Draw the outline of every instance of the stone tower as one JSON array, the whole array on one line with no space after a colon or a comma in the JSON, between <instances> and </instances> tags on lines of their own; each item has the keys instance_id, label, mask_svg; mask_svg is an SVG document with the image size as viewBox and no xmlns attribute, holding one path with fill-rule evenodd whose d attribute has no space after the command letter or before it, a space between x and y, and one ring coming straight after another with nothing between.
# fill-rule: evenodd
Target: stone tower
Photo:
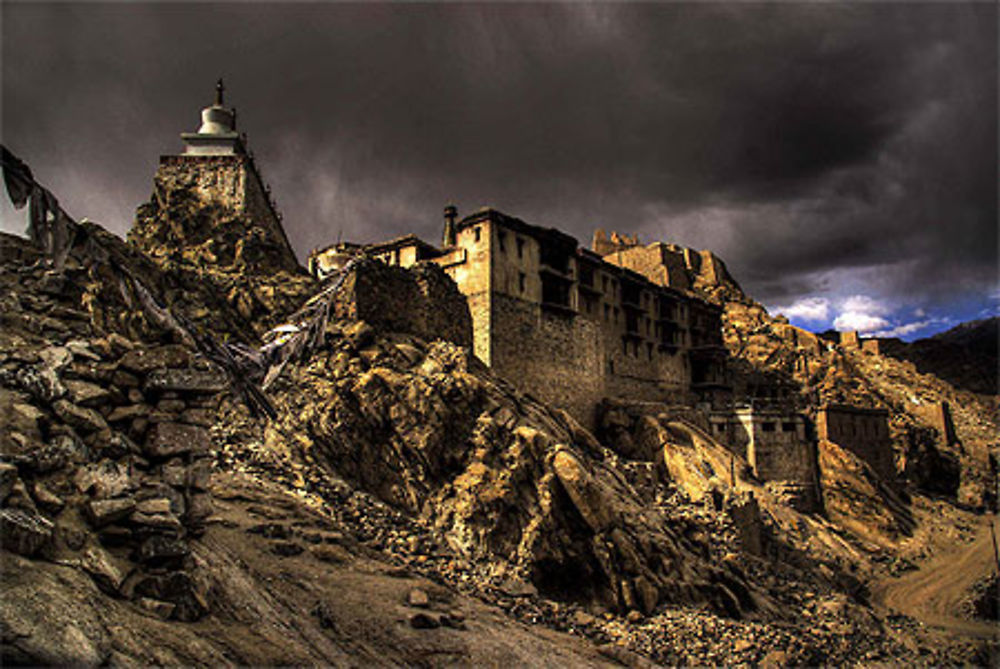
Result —
<instances>
[{"instance_id":1,"label":"stone tower","mask_svg":"<svg viewBox=\"0 0 1000 669\"><path fill-rule=\"evenodd\" d=\"M261 269L282 269L293 271L298 268L298 263L281 223L281 219L251 155L246 148L246 136L236 130L236 110L225 107L223 82L219 80L216 87L215 102L201 111L201 124L197 132L180 134L185 148L182 154L161 156L155 179L154 203L167 210L181 190L195 197L200 205L216 205L221 218L240 219L245 230L242 247L251 243L258 251L251 254L254 263L262 265ZM206 236L218 236L223 231L205 230L187 230L185 241L196 243ZM152 221L140 211L136 228L148 228ZM140 235L158 235L153 230L133 230ZM225 234L232 237L230 229Z\"/></svg>"}]
</instances>

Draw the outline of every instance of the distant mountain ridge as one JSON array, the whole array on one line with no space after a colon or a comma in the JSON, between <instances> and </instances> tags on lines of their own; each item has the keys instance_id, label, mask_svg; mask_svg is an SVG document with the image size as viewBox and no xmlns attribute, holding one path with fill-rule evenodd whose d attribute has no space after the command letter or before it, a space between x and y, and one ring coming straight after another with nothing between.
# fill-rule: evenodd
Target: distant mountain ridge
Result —
<instances>
[{"instance_id":1,"label":"distant mountain ridge","mask_svg":"<svg viewBox=\"0 0 1000 669\"><path fill-rule=\"evenodd\" d=\"M941 333L909 343L896 339L882 340L882 353L898 359L911 361L921 373L930 373L950 383L955 387L981 394L1000 395L998 348L1000 344L1000 316L963 323Z\"/></svg>"}]
</instances>

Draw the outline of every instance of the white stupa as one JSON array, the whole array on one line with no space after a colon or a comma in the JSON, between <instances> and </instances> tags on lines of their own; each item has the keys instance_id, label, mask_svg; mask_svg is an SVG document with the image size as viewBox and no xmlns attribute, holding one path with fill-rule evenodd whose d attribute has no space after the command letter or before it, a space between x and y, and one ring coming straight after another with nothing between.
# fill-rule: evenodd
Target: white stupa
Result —
<instances>
[{"instance_id":1,"label":"white stupa","mask_svg":"<svg viewBox=\"0 0 1000 669\"><path fill-rule=\"evenodd\" d=\"M232 155L245 153L243 138L236 130L236 110L226 108L223 104L224 85L220 78L216 86L216 99L214 104L203 109L201 113L202 124L196 133L182 133L181 137L185 143L184 155Z\"/></svg>"}]
</instances>

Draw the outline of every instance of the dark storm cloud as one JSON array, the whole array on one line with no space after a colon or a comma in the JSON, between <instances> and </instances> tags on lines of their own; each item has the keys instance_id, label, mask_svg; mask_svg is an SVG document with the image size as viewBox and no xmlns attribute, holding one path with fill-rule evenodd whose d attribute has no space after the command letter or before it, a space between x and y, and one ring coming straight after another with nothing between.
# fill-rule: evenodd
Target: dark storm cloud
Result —
<instances>
[{"instance_id":1,"label":"dark storm cloud","mask_svg":"<svg viewBox=\"0 0 1000 669\"><path fill-rule=\"evenodd\" d=\"M371 240L411 231L436 240L442 204L455 200L464 211L488 203L535 223L567 229L585 242L596 225L716 250L758 298L785 301L818 290L830 290L831 273L884 267L878 287L887 297L948 299L956 290L985 291L996 282L997 15L994 4L703 4L579 5L239 4L47 5L3 3L3 140L28 160L75 214L102 219L122 233L136 204L147 197L156 154L178 150L177 133L197 127L197 110L211 99L211 82L222 73L300 254L337 237Z\"/></svg>"}]
</instances>

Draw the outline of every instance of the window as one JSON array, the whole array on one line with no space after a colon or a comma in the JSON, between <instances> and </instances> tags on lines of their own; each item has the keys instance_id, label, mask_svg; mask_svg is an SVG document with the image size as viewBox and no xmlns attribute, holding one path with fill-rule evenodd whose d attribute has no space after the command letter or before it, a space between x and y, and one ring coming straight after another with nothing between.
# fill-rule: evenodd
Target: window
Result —
<instances>
[{"instance_id":1,"label":"window","mask_svg":"<svg viewBox=\"0 0 1000 669\"><path fill-rule=\"evenodd\" d=\"M478 226L474 228L474 238L476 243L480 242L481 238L481 230Z\"/></svg>"},{"instance_id":2,"label":"window","mask_svg":"<svg viewBox=\"0 0 1000 669\"><path fill-rule=\"evenodd\" d=\"M610 318L610 307L608 304L604 304L604 320L609 322Z\"/></svg>"},{"instance_id":3,"label":"window","mask_svg":"<svg viewBox=\"0 0 1000 669\"><path fill-rule=\"evenodd\" d=\"M519 275L519 292L524 293L526 289L526 276L522 271Z\"/></svg>"},{"instance_id":4,"label":"window","mask_svg":"<svg viewBox=\"0 0 1000 669\"><path fill-rule=\"evenodd\" d=\"M524 240L518 237L516 240L517 250L517 256L519 259L523 258Z\"/></svg>"},{"instance_id":5,"label":"window","mask_svg":"<svg viewBox=\"0 0 1000 669\"><path fill-rule=\"evenodd\" d=\"M775 423L770 421L766 421L761 423L761 427L763 432L774 432L776 428Z\"/></svg>"},{"instance_id":6,"label":"window","mask_svg":"<svg viewBox=\"0 0 1000 669\"><path fill-rule=\"evenodd\" d=\"M503 231L498 231L498 241L499 249L501 253L505 253L505 247L506 233Z\"/></svg>"},{"instance_id":7,"label":"window","mask_svg":"<svg viewBox=\"0 0 1000 669\"><path fill-rule=\"evenodd\" d=\"M614 323L616 324L618 323L619 313L619 309L618 307L614 307L613 311Z\"/></svg>"},{"instance_id":8,"label":"window","mask_svg":"<svg viewBox=\"0 0 1000 669\"><path fill-rule=\"evenodd\" d=\"M623 339L622 342L622 348L623 356L628 356L629 353L628 348L628 344L627 340Z\"/></svg>"},{"instance_id":9,"label":"window","mask_svg":"<svg viewBox=\"0 0 1000 669\"><path fill-rule=\"evenodd\" d=\"M608 292L608 279L606 276L602 276L602 292L605 294L609 293Z\"/></svg>"},{"instance_id":10,"label":"window","mask_svg":"<svg viewBox=\"0 0 1000 669\"><path fill-rule=\"evenodd\" d=\"M647 352L647 359L652 361L653 346L650 342L646 344Z\"/></svg>"},{"instance_id":11,"label":"window","mask_svg":"<svg viewBox=\"0 0 1000 669\"><path fill-rule=\"evenodd\" d=\"M782 424L782 432L794 432L796 428L795 423L790 421L784 421Z\"/></svg>"},{"instance_id":12,"label":"window","mask_svg":"<svg viewBox=\"0 0 1000 669\"><path fill-rule=\"evenodd\" d=\"M609 360L608 363L608 369L610 374L614 374L614 364L613 360Z\"/></svg>"}]
</instances>

